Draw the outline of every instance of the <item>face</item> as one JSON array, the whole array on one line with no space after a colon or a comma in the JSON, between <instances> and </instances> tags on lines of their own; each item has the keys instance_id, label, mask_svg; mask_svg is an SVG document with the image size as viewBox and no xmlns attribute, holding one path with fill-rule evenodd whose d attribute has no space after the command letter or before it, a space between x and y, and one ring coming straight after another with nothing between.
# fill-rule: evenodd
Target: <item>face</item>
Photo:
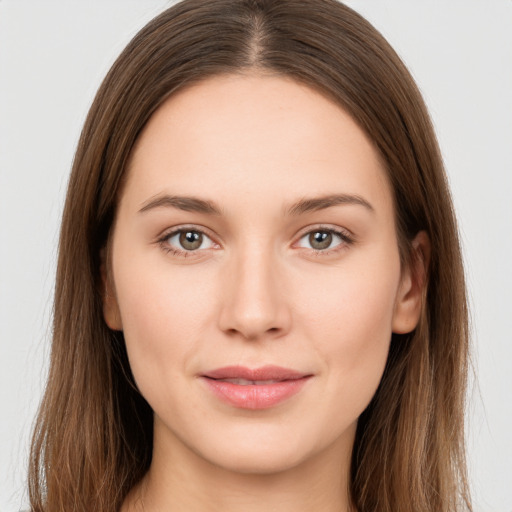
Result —
<instances>
[{"instance_id":1,"label":"face","mask_svg":"<svg viewBox=\"0 0 512 512\"><path fill-rule=\"evenodd\" d=\"M372 399L383 373L392 332L408 332L414 328L419 314L418 299L408 270L400 267L391 190L376 150L352 119L337 105L311 89L286 78L250 75L214 77L174 95L153 115L134 148L113 231L110 285L104 304L105 321L111 328L123 331L134 379L155 414L155 451L169 447L231 471L261 473L279 471L305 464L327 452L348 458L358 417Z\"/></svg>"}]
</instances>

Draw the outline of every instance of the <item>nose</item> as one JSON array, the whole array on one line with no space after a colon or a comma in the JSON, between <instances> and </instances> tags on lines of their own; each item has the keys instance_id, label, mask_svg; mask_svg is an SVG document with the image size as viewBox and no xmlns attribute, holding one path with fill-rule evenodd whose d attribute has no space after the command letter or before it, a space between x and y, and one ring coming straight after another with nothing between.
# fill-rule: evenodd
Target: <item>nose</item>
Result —
<instances>
[{"instance_id":1,"label":"nose","mask_svg":"<svg viewBox=\"0 0 512 512\"><path fill-rule=\"evenodd\" d=\"M247 250L236 257L226 269L226 274L221 293L221 310L219 316L219 326L221 330L232 336L237 335L246 340L254 340L266 338L275 338L285 335L291 328L291 316L290 305L286 299L286 293L282 277L277 264L270 251L259 248L253 250Z\"/></svg>"}]
</instances>

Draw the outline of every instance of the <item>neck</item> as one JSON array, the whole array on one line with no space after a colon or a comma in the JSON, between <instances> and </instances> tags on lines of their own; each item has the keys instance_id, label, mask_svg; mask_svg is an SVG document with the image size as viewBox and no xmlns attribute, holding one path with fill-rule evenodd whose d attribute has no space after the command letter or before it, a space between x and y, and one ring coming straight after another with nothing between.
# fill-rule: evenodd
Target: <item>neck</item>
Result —
<instances>
[{"instance_id":1,"label":"neck","mask_svg":"<svg viewBox=\"0 0 512 512\"><path fill-rule=\"evenodd\" d=\"M154 453L150 470L138 486L132 490L122 507L122 512L211 512L221 510L225 512L261 512L271 510L283 512L352 512L348 489L350 462L353 439L341 439L321 453L292 467L271 473L241 473L217 466L204 459L176 440L155 435Z\"/></svg>"}]
</instances>

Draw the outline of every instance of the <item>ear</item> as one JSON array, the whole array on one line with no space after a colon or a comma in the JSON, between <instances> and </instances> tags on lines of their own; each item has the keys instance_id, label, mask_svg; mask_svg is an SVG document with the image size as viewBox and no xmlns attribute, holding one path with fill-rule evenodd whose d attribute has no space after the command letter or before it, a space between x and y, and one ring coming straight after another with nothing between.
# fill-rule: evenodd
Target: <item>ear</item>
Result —
<instances>
[{"instance_id":1,"label":"ear","mask_svg":"<svg viewBox=\"0 0 512 512\"><path fill-rule=\"evenodd\" d=\"M392 325L392 332L398 334L405 334L414 330L418 324L426 294L428 269L430 260L430 249L431 251L430 239L425 231L420 231L413 240L411 245L412 247L408 265L403 270L400 284L396 299Z\"/></svg>"},{"instance_id":2,"label":"ear","mask_svg":"<svg viewBox=\"0 0 512 512\"><path fill-rule=\"evenodd\" d=\"M100 270L101 276L101 289L103 308L103 316L106 323L109 328L116 331L122 331L122 325L120 312L112 279L107 270L106 257L107 259L106 249L102 249L100 254L101 260Z\"/></svg>"}]
</instances>

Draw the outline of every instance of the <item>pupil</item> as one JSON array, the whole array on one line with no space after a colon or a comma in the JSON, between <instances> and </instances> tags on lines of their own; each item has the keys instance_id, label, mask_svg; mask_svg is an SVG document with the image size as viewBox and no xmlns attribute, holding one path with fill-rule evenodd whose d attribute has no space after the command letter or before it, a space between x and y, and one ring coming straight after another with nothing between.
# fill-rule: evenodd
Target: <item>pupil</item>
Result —
<instances>
[{"instance_id":1,"label":"pupil","mask_svg":"<svg viewBox=\"0 0 512 512\"><path fill-rule=\"evenodd\" d=\"M328 248L331 244L332 240L332 234L328 232L324 231L315 232L310 234L309 239L311 246L315 249L319 250Z\"/></svg>"},{"instance_id":2,"label":"pupil","mask_svg":"<svg viewBox=\"0 0 512 512\"><path fill-rule=\"evenodd\" d=\"M202 243L202 234L194 231L188 232L182 232L180 235L180 243L184 249L188 250L192 250L196 249L200 247Z\"/></svg>"}]
</instances>

